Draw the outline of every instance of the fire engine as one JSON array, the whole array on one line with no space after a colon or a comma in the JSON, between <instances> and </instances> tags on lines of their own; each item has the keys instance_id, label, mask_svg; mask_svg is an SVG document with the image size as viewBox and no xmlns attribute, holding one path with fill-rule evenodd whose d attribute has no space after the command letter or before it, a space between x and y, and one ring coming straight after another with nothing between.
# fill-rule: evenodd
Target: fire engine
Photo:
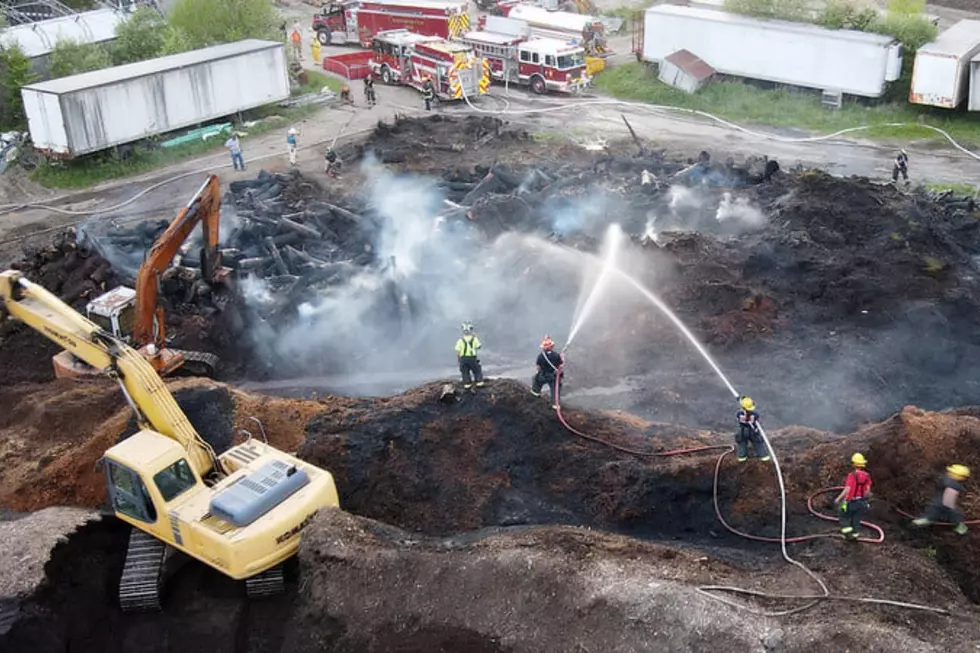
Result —
<instances>
[{"instance_id":1,"label":"fire engine","mask_svg":"<svg viewBox=\"0 0 980 653\"><path fill-rule=\"evenodd\" d=\"M584 48L555 39L530 37L518 34L510 34L482 31L475 31L466 34L459 38L461 42L473 48L476 54L488 62L492 79L502 82L527 85L533 93L542 94L548 91L567 92L577 92L588 86L591 80L587 73Z\"/></svg>"},{"instance_id":2,"label":"fire engine","mask_svg":"<svg viewBox=\"0 0 980 653\"><path fill-rule=\"evenodd\" d=\"M560 11L549 11L543 8L522 3L515 0L503 0L496 5L505 18L515 21L522 21L528 25L531 35L546 38L554 38L583 46L589 55L600 56L607 56L611 54L605 35L605 26L597 17ZM502 31L491 26L495 17L484 17L480 18L480 28L492 31Z\"/></svg>"},{"instance_id":3,"label":"fire engine","mask_svg":"<svg viewBox=\"0 0 980 653\"><path fill-rule=\"evenodd\" d=\"M374 37L372 47L371 71L387 84L403 84L422 90L426 78L430 78L435 88L436 97L442 100L453 100L485 94L490 84L490 72L489 63L475 55L471 47L437 37L419 35L404 29L381 32Z\"/></svg>"},{"instance_id":4,"label":"fire engine","mask_svg":"<svg viewBox=\"0 0 980 653\"><path fill-rule=\"evenodd\" d=\"M467 32L470 27L468 0L379 0L375 1L351 0L335 0L326 5L313 19L313 29L317 34L317 38L322 45L356 43L366 48L371 47L373 37L380 32L395 29L406 29L422 35L448 38Z\"/></svg>"}]
</instances>

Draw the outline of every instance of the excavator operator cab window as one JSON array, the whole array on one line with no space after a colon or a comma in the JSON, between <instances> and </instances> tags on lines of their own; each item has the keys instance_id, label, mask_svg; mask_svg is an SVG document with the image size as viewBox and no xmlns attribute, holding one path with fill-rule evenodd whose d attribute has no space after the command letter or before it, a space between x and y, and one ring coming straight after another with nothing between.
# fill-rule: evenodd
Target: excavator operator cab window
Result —
<instances>
[{"instance_id":1,"label":"excavator operator cab window","mask_svg":"<svg viewBox=\"0 0 980 653\"><path fill-rule=\"evenodd\" d=\"M108 485L114 509L118 512L143 522L152 523L157 520L156 510L151 501L148 492L139 475L128 468L113 461L109 460L107 464Z\"/></svg>"},{"instance_id":2,"label":"excavator operator cab window","mask_svg":"<svg viewBox=\"0 0 980 653\"><path fill-rule=\"evenodd\" d=\"M180 460L154 475L153 479L165 502L170 501L196 485L197 481L185 458Z\"/></svg>"}]
</instances>

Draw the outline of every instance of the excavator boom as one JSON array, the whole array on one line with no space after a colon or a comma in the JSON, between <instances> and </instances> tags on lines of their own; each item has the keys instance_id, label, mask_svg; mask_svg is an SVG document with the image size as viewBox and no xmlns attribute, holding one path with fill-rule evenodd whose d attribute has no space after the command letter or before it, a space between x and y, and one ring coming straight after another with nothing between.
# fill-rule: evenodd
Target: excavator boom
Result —
<instances>
[{"instance_id":1,"label":"excavator boom","mask_svg":"<svg viewBox=\"0 0 980 653\"><path fill-rule=\"evenodd\" d=\"M202 224L204 235L204 245L201 263L202 276L205 281L213 282L220 262L218 252L221 194L219 181L217 175L210 175L202 186L153 245L138 273L135 287L137 304L133 332L134 341L140 346L151 344L162 346L164 337L164 327L162 311L158 311L157 306L159 277L170 265L179 250L198 224Z\"/></svg>"},{"instance_id":2,"label":"excavator boom","mask_svg":"<svg viewBox=\"0 0 980 653\"><path fill-rule=\"evenodd\" d=\"M23 322L83 361L113 378L117 379L142 428L149 428L176 441L186 450L189 461L201 477L214 468L215 453L195 430L151 365L136 351L80 314L42 287L23 278L21 272L9 270L0 274L0 310Z\"/></svg>"}]
</instances>

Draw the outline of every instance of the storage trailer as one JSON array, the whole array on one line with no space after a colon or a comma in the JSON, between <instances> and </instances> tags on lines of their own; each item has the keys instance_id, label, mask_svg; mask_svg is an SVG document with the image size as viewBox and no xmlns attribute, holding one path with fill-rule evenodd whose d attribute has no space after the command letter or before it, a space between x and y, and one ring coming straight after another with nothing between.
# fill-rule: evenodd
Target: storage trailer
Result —
<instances>
[{"instance_id":1,"label":"storage trailer","mask_svg":"<svg viewBox=\"0 0 980 653\"><path fill-rule=\"evenodd\" d=\"M831 93L876 98L884 94L888 82L896 81L901 75L902 46L894 37L849 30L832 30L813 25L771 20L762 20L709 9L668 5L658 5L647 9L634 27L633 50L639 60L659 64L676 51L686 50L698 57L721 74L826 91Z\"/></svg>"},{"instance_id":2,"label":"storage trailer","mask_svg":"<svg viewBox=\"0 0 980 653\"><path fill-rule=\"evenodd\" d=\"M980 53L980 20L962 20L938 36L936 40L921 47L917 52L915 58L909 99L911 103L951 109L955 109L968 97L970 90L971 58Z\"/></svg>"},{"instance_id":3,"label":"storage trailer","mask_svg":"<svg viewBox=\"0 0 980 653\"><path fill-rule=\"evenodd\" d=\"M978 55L971 60L970 83L970 94L968 106L968 111L980 111L980 55Z\"/></svg>"},{"instance_id":4,"label":"storage trailer","mask_svg":"<svg viewBox=\"0 0 980 653\"><path fill-rule=\"evenodd\" d=\"M249 39L241 41L148 60L24 86L21 92L34 149L50 156L71 158L235 114L241 111L284 100L291 94L284 43Z\"/></svg>"}]
</instances>

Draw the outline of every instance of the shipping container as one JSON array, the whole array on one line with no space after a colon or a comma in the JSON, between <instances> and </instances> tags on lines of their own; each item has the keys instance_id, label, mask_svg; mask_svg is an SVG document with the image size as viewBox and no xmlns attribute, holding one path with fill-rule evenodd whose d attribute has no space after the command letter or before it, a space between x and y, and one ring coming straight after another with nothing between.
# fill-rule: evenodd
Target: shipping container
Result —
<instances>
[{"instance_id":1,"label":"shipping container","mask_svg":"<svg viewBox=\"0 0 980 653\"><path fill-rule=\"evenodd\" d=\"M813 25L771 20L762 20L708 9L666 5L647 8L635 27L633 49L639 59L658 64L678 50L687 50L721 74L857 96L876 98L884 94L887 82L898 80L901 73L902 47L893 37L850 30L832 30Z\"/></svg>"},{"instance_id":2,"label":"shipping container","mask_svg":"<svg viewBox=\"0 0 980 653\"><path fill-rule=\"evenodd\" d=\"M32 140L36 149L51 156L74 157L235 114L242 111L289 98L290 88L284 43L250 39L24 86L21 91Z\"/></svg>"},{"instance_id":3,"label":"shipping container","mask_svg":"<svg viewBox=\"0 0 980 653\"><path fill-rule=\"evenodd\" d=\"M916 53L909 99L910 103L953 109L959 106L969 93L971 58L980 52L980 20L963 20L940 34L936 40L921 47Z\"/></svg>"},{"instance_id":4,"label":"shipping container","mask_svg":"<svg viewBox=\"0 0 980 653\"><path fill-rule=\"evenodd\" d=\"M968 106L968 110L973 111L980 111L980 55L976 55L971 62L970 87L970 97Z\"/></svg>"}]
</instances>

